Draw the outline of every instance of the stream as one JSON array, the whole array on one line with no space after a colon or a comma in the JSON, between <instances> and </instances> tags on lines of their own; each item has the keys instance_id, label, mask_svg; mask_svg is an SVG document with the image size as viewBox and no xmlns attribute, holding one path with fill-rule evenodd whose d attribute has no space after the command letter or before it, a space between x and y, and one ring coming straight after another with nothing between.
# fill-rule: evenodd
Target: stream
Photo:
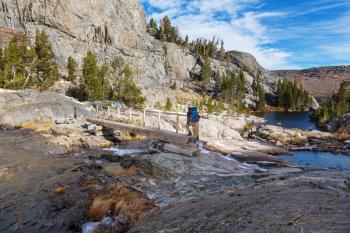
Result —
<instances>
[{"instance_id":1,"label":"stream","mask_svg":"<svg viewBox=\"0 0 350 233\"><path fill-rule=\"evenodd\" d=\"M296 164L309 168L325 169L336 170L345 170L350 171L350 155L341 154L337 154L329 152L303 151L297 151L293 152L293 156L284 155L280 157L286 160L290 161ZM269 112L265 113L259 113L255 115L262 117L267 121L265 124L275 125L290 129L294 128L298 128L304 130L316 130L318 129L315 123L309 117L311 113L305 112Z\"/></svg>"}]
</instances>

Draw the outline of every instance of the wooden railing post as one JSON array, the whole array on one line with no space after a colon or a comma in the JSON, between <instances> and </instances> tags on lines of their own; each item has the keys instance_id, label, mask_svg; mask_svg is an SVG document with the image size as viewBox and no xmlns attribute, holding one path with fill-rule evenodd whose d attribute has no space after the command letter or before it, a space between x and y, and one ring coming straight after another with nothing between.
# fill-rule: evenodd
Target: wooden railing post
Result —
<instances>
[{"instance_id":1,"label":"wooden railing post","mask_svg":"<svg viewBox=\"0 0 350 233\"><path fill-rule=\"evenodd\" d=\"M120 108L118 108L117 111L117 118L120 119Z\"/></svg>"},{"instance_id":2,"label":"wooden railing post","mask_svg":"<svg viewBox=\"0 0 350 233\"><path fill-rule=\"evenodd\" d=\"M160 131L161 127L161 112L159 109L158 116L158 128Z\"/></svg>"},{"instance_id":3,"label":"wooden railing post","mask_svg":"<svg viewBox=\"0 0 350 233\"><path fill-rule=\"evenodd\" d=\"M110 118L111 115L110 106L106 107L108 108L108 115Z\"/></svg>"},{"instance_id":4,"label":"wooden railing post","mask_svg":"<svg viewBox=\"0 0 350 233\"><path fill-rule=\"evenodd\" d=\"M143 113L143 127L147 126L146 125L146 111L144 108Z\"/></svg>"},{"instance_id":5,"label":"wooden railing post","mask_svg":"<svg viewBox=\"0 0 350 233\"><path fill-rule=\"evenodd\" d=\"M132 120L132 109L130 107L129 112L129 121L131 124Z\"/></svg>"}]
</instances>

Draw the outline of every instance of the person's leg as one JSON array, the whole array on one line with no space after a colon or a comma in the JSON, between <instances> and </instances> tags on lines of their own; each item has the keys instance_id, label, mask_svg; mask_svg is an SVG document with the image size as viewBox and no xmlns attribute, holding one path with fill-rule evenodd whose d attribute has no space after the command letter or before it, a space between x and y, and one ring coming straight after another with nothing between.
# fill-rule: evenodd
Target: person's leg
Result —
<instances>
[{"instance_id":1,"label":"person's leg","mask_svg":"<svg viewBox=\"0 0 350 233\"><path fill-rule=\"evenodd\" d=\"M192 136L192 133L190 129L190 124L192 123L187 123L186 126L186 128L188 132L188 136Z\"/></svg>"},{"instance_id":2,"label":"person's leg","mask_svg":"<svg viewBox=\"0 0 350 233\"><path fill-rule=\"evenodd\" d=\"M194 139L199 140L199 122L195 122L194 124L193 122L193 135Z\"/></svg>"}]
</instances>

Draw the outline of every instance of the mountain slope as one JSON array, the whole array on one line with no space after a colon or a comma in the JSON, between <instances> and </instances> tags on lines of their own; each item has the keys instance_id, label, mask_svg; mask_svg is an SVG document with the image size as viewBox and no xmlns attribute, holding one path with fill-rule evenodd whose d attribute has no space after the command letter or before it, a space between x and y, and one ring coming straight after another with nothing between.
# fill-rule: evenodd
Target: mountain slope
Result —
<instances>
[{"instance_id":1,"label":"mountain slope","mask_svg":"<svg viewBox=\"0 0 350 233\"><path fill-rule=\"evenodd\" d=\"M158 101L164 102L167 96L175 97L173 92L169 87L175 80L178 88L188 87L192 77L199 74L203 62L184 48L181 48L175 44L158 41L147 33L146 15L138 0L110 0L106 1L88 0L77 1L65 0L46 1L28 0L3 0L0 6L0 27L21 30L26 33L32 44L36 30L46 30L52 43L55 57L62 68L66 65L68 56L70 56L81 62L89 49L97 54L100 62L112 62L115 57L122 57L133 69L136 81L144 90L149 102L153 104ZM266 88L268 92L272 93L271 84L278 78L264 69L258 64L253 56L245 53L232 52L232 62L228 63L212 60L212 66L214 70L224 73L228 71L237 71L241 69L247 70L247 78L251 84L253 78L259 77L267 84Z\"/></svg>"},{"instance_id":2,"label":"mountain slope","mask_svg":"<svg viewBox=\"0 0 350 233\"><path fill-rule=\"evenodd\" d=\"M273 71L272 73L284 79L296 80L302 84L306 90L307 90L313 95L320 96L329 95L333 92L336 92L339 88L339 87L342 82L350 80L350 65L346 66L337 66L323 67L313 68L301 70L283 70Z\"/></svg>"}]
</instances>

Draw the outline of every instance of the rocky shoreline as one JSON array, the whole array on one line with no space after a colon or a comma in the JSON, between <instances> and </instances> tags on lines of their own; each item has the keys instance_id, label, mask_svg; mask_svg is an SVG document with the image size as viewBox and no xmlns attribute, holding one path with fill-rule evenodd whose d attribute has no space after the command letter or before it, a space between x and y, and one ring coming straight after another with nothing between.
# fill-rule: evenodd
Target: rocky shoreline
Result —
<instances>
[{"instance_id":1,"label":"rocky shoreline","mask_svg":"<svg viewBox=\"0 0 350 233\"><path fill-rule=\"evenodd\" d=\"M13 232L43 231L48 232L80 232L82 228L87 232L124 232L128 229L132 232L190 232L197 230L204 232L231 232L232 230L255 229L263 232L273 230L292 232L296 229L315 230L322 232L345 232L349 229L350 177L348 172L324 171L306 171L288 168L271 168L266 170L214 154L209 154L194 158L168 153L135 153L135 151L145 151L149 146L150 141L121 144L113 150L81 150L72 154L52 155L52 145L36 133L20 130L0 131L1 170L0 175L2 180L0 187L2 195L0 231ZM131 203L139 203L137 209L142 210L137 212ZM319 217L317 222L309 221ZM261 221L265 223L262 229Z\"/></svg>"},{"instance_id":2,"label":"rocky shoreline","mask_svg":"<svg viewBox=\"0 0 350 233\"><path fill-rule=\"evenodd\" d=\"M278 126L268 125L264 126L264 125L258 127L255 131L251 133L250 137L262 141L267 142L286 149L293 151L309 151L330 152L334 153L350 155L350 145L348 140L346 137L344 138L337 137L337 134L328 133L316 130L309 131L305 131L298 129L285 129Z\"/></svg>"},{"instance_id":3,"label":"rocky shoreline","mask_svg":"<svg viewBox=\"0 0 350 233\"><path fill-rule=\"evenodd\" d=\"M113 132L86 122L85 117L94 114L89 106L55 93L41 93L32 91L0 93L0 124L20 129L0 131L0 189L2 201L0 205L0 232L82 232L86 233L107 232L194 232L223 232L242 231L244 227L253 231L281 231L292 232L296 229L315 230L322 232L345 232L349 229L350 177L348 172L334 171L306 171L275 156L289 152L278 145L279 141L292 145L304 138L304 142L311 140L329 140L330 134L314 132L296 134L290 130L268 126L258 128L253 135L266 142L252 141L242 138L246 122L263 121L259 118L240 116L225 118L214 116L204 119L201 125L202 138L206 141L199 157L189 157L159 149L162 142L146 139L130 140L131 137L120 132ZM161 121L162 128L170 131L175 129L176 118L169 117ZM147 125L157 120L150 117ZM185 131L185 126L181 123L180 132ZM318 222L312 221L316 216L321 216Z\"/></svg>"}]
</instances>

